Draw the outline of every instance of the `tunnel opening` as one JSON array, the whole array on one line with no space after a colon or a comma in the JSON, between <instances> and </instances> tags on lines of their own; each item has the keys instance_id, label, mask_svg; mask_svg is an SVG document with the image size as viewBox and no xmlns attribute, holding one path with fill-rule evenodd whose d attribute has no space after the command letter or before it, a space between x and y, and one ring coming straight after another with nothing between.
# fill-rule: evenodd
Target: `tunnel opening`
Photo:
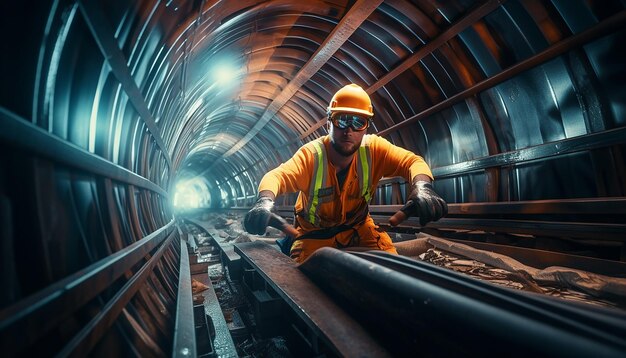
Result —
<instances>
[{"instance_id":1,"label":"tunnel opening","mask_svg":"<svg viewBox=\"0 0 626 358\"><path fill-rule=\"evenodd\" d=\"M213 205L211 194L206 182L203 178L195 177L194 178L177 180L174 183L173 207L177 213L183 213L191 211L196 211L200 209L204 209L211 208Z\"/></svg>"}]
</instances>

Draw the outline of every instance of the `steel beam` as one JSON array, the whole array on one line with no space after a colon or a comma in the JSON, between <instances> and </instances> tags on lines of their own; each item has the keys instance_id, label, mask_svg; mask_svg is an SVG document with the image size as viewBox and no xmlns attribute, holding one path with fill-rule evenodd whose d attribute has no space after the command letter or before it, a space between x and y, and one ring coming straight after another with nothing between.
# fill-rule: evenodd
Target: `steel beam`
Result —
<instances>
[{"instance_id":1,"label":"steel beam","mask_svg":"<svg viewBox=\"0 0 626 358\"><path fill-rule=\"evenodd\" d=\"M448 203L448 215L453 216L476 215L502 215L509 214L520 215L545 214L547 213L556 215L563 214L583 214L589 216L599 216L607 214L617 214L622 215L626 214L626 197L609 197L605 198L596 198L536 200L504 202ZM369 205L370 213L380 215L386 214L392 215L403 207L401 205ZM290 208L293 213L293 207L284 207Z\"/></svg>"},{"instance_id":2,"label":"steel beam","mask_svg":"<svg viewBox=\"0 0 626 358\"><path fill-rule=\"evenodd\" d=\"M295 94L332 56L349 38L370 15L382 2L382 0L358 0L343 17L337 25L307 62L281 92L275 98L265 110L261 117L245 136L240 140L230 149L219 158L214 161L201 175L208 172L218 163L223 159L227 158L238 151L243 147L255 136L262 130L265 126Z\"/></svg>"},{"instance_id":3,"label":"steel beam","mask_svg":"<svg viewBox=\"0 0 626 358\"><path fill-rule=\"evenodd\" d=\"M580 47L594 40L610 34L624 27L626 23L626 11L621 11L587 30L563 40L551 46L545 50L491 77L486 79L467 89L417 114L383 130L377 134L384 136L389 134L436 113L480 92L491 88L523 72L546 62L561 55L569 50Z\"/></svg>"},{"instance_id":4,"label":"steel beam","mask_svg":"<svg viewBox=\"0 0 626 358\"><path fill-rule=\"evenodd\" d=\"M165 190L147 179L124 168L73 144L59 138L21 118L0 105L0 141L32 153L38 156L50 159L57 163L118 181L152 191L166 198L168 194Z\"/></svg>"},{"instance_id":5,"label":"steel beam","mask_svg":"<svg viewBox=\"0 0 626 358\"><path fill-rule=\"evenodd\" d=\"M192 294L190 266L186 241L182 239L182 235L178 235L181 236L180 243L180 257L177 302L172 355L174 357L193 357L197 356Z\"/></svg>"},{"instance_id":6,"label":"steel beam","mask_svg":"<svg viewBox=\"0 0 626 358\"><path fill-rule=\"evenodd\" d=\"M389 356L388 352L383 348L358 324L332 301L301 272L294 261L265 243L257 241L248 243L235 244L235 250L247 264L251 265L260 275L285 302L290 309L305 323L308 328L338 356L368 357Z\"/></svg>"},{"instance_id":7,"label":"steel beam","mask_svg":"<svg viewBox=\"0 0 626 358\"><path fill-rule=\"evenodd\" d=\"M477 7L431 41L428 42L412 55L407 58L401 63L379 79L366 90L367 94L372 94L389 82L410 68L422 59L433 52L442 45L469 27L473 25L481 19L502 5L507 0L489 0Z\"/></svg>"},{"instance_id":8,"label":"steel beam","mask_svg":"<svg viewBox=\"0 0 626 358\"><path fill-rule=\"evenodd\" d=\"M456 176L474 171L488 168L514 165L525 162L539 159L543 159L560 155L577 152L609 147L615 145L620 145L626 143L626 127L622 127L601 132L588 134L547 143L525 148L519 150L501 153L485 157L435 168L431 171L436 178Z\"/></svg>"},{"instance_id":9,"label":"steel beam","mask_svg":"<svg viewBox=\"0 0 626 358\"><path fill-rule=\"evenodd\" d=\"M170 168L172 167L171 158L144 98L136 83L131 75L125 58L115 39L113 29L106 19L103 11L99 7L97 1L91 0L79 0L79 7L93 36L101 51L104 57L109 64L113 73L120 83L140 117L146 125L167 163Z\"/></svg>"},{"instance_id":10,"label":"steel beam","mask_svg":"<svg viewBox=\"0 0 626 358\"><path fill-rule=\"evenodd\" d=\"M576 239L590 239L608 241L626 242L626 224L586 222L543 221L535 220L496 219L474 218L451 218L447 217L435 222L431 222L427 224L428 228L454 229L471 230L480 230L492 232L507 233L530 234L541 236L564 237ZM420 228L419 218L411 217L398 226L400 227L405 226ZM389 216L372 215L373 220L379 224L388 222Z\"/></svg>"},{"instance_id":11,"label":"steel beam","mask_svg":"<svg viewBox=\"0 0 626 358\"><path fill-rule=\"evenodd\" d=\"M37 339L83 305L109 287L117 279L162 243L172 231L174 226L174 219L169 224L133 244L38 292L0 311L0 346L4 347L4 353L11 355L23 347L35 343Z\"/></svg>"}]
</instances>

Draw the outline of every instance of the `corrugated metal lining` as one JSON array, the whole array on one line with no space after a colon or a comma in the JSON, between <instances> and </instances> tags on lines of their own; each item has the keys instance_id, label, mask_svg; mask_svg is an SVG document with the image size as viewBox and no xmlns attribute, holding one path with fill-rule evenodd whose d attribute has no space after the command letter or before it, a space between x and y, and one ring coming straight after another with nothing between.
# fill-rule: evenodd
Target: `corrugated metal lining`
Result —
<instances>
[{"instance_id":1,"label":"corrugated metal lining","mask_svg":"<svg viewBox=\"0 0 626 358\"><path fill-rule=\"evenodd\" d=\"M226 191L229 200L252 195L262 174L288 158L301 143L325 134L325 106L335 90L352 81L368 89L375 104L375 129L393 142L423 155L434 169L468 163L437 181L437 188L449 202L499 201L623 196L622 147L555 155L499 166L476 169L469 161L623 126L622 90L614 79L622 76L624 57L615 47L624 36L622 21L597 36L554 56L545 56L534 66L456 99L459 95L566 40L623 13L620 2L596 3L561 1L456 1L440 3L395 0L382 2L269 1L121 2L109 6L95 1L55 2L48 9L46 33L39 45L32 105L6 107L65 139L144 176L166 189L177 179L202 175L213 192ZM220 82L215 76L215 65L228 64L232 82ZM136 160L137 154L153 148L158 151L148 164ZM576 178L572 186L562 186L563 178Z\"/></svg>"},{"instance_id":2,"label":"corrugated metal lining","mask_svg":"<svg viewBox=\"0 0 626 358\"><path fill-rule=\"evenodd\" d=\"M514 244L532 258L536 249L573 252L606 259L626 260L626 181L624 101L626 13L624 1L535 0L467 1L394 0L326 1L178 0L156 1L51 0L33 2L3 1L0 10L0 194L0 330L19 334L1 334L4 353L87 352L98 342L119 342L105 351L116 354L129 347L148 356L171 352L172 310L185 307L177 302L180 274L181 232L172 209L176 182L194 179L193 187L204 194L195 204L244 209L254 202L257 184L265 172L290 157L302 143L326 134L325 107L334 92L351 81L363 86L372 97L376 114L372 131L425 157L436 176L436 190L451 204L448 217L419 230L439 230L461 239ZM381 224L403 203L403 184L392 178L382 181L370 211ZM281 201L280 213L289 216L293 194ZM417 231L415 218L398 230Z\"/></svg>"},{"instance_id":3,"label":"corrugated metal lining","mask_svg":"<svg viewBox=\"0 0 626 358\"><path fill-rule=\"evenodd\" d=\"M171 46L144 52L141 61L155 62L176 59L169 68L170 76L148 76L141 87L159 88L170 92L154 98L156 102L171 102L174 107L164 108L159 120L169 147L175 146L181 177L203 174L211 185L218 183L228 192L241 197L250 196L262 174L287 158L302 141L324 134L324 109L333 92L349 81L371 89L376 111L376 129L380 132L420 113L594 25L611 15L598 6L560 2L523 2L449 3L437 9L427 2L388 1L355 19L355 13L369 2L330 6L322 2L293 3L280 2L202 3L203 9L189 7L185 20L180 8L174 12L182 21L167 42ZM390 140L424 155L434 169L612 128L619 120L619 95L607 74L617 70L620 55L605 56L624 34L619 31L547 61L409 124L408 130L383 132ZM587 169L598 165L596 176L619 177L609 161L594 158L601 154L581 152L477 171L470 166L438 181L437 187L450 202L550 199L623 195L623 183L618 179L611 179L604 189ZM148 38L164 26L160 23L171 17L173 9L160 5L131 8L116 22L121 29L138 16L151 18L141 37L128 37L122 47L147 46ZM211 66L224 60L235 66L236 85L217 84L211 77ZM345 40L313 74L299 73L325 45ZM234 188L233 173L237 173L246 188ZM579 178L576 185L562 186L563 178ZM173 80L154 83L147 80L152 77ZM169 53L155 60L154 53ZM143 65L158 73L158 66ZM384 76L399 67L391 78ZM352 20L358 28L350 28ZM203 101L194 109L199 98Z\"/></svg>"},{"instance_id":4,"label":"corrugated metal lining","mask_svg":"<svg viewBox=\"0 0 626 358\"><path fill-rule=\"evenodd\" d=\"M582 203L625 196L623 80L625 55L617 48L624 38L625 11L622 2L522 1L451 1L437 4L429 1L251 1L138 2L54 1L30 8L19 4L8 5L3 14L12 14L6 33L25 28L23 37L9 37L2 43L13 56L3 56L2 107L5 121L21 120L149 181L164 192L174 193L175 182L197 177L208 192L203 205L244 207L252 204L261 175L291 156L301 144L326 133L325 107L334 92L348 82L360 83L372 96L375 112L373 131L425 157L436 174L436 189L450 204L527 202L538 208L541 200L578 200ZM398 204L393 192L382 189L376 199L379 204ZM6 136L19 148L30 146L27 137ZM65 161L52 151L42 151L56 162ZM168 208L172 198L161 196L162 205ZM291 195L283 203L294 202Z\"/></svg>"}]
</instances>

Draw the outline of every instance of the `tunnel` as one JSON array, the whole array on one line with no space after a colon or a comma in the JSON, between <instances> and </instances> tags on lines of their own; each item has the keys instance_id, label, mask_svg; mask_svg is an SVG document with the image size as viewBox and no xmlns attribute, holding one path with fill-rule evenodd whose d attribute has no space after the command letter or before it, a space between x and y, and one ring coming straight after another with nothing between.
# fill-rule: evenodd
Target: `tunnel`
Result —
<instances>
[{"instance_id":1,"label":"tunnel","mask_svg":"<svg viewBox=\"0 0 626 358\"><path fill-rule=\"evenodd\" d=\"M626 356L626 87L626 3L622 0L135 0L44 0L40 1L1 1L0 79L0 353L4 356L348 357L419 356ZM412 184L400 176L381 178L367 207L375 223L390 236L399 253L322 247L303 262L297 264L276 245L285 235L275 227L260 235L246 234L241 222L257 201L263 175L289 160L303 145L328 136L333 125L326 110L335 93L348 84L357 84L370 96L374 114L366 131L423 158L433 173L433 189L447 202L448 214L423 226L415 216L393 227L388 219L406 204ZM275 214L289 225L294 223L295 192L276 197Z\"/></svg>"}]
</instances>

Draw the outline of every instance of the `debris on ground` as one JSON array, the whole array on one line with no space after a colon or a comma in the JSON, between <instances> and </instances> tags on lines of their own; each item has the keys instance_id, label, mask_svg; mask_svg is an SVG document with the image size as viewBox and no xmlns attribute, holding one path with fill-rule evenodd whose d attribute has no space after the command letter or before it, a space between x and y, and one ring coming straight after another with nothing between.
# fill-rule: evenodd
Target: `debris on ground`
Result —
<instances>
[{"instance_id":1,"label":"debris on ground","mask_svg":"<svg viewBox=\"0 0 626 358\"><path fill-rule=\"evenodd\" d=\"M198 281L194 279L192 279L192 293L195 294L202 292L208 289L209 287L201 282Z\"/></svg>"},{"instance_id":2,"label":"debris on ground","mask_svg":"<svg viewBox=\"0 0 626 358\"><path fill-rule=\"evenodd\" d=\"M457 254L452 253L438 248L429 248L427 251L419 255L417 259L443 267L498 285L514 289L538 293L567 300L608 307L619 308L624 309L624 301L616 297L599 297L588 292L584 292L563 282L557 285L552 282L549 284L536 280L530 275L521 270L513 271L500 268Z\"/></svg>"}]
</instances>

